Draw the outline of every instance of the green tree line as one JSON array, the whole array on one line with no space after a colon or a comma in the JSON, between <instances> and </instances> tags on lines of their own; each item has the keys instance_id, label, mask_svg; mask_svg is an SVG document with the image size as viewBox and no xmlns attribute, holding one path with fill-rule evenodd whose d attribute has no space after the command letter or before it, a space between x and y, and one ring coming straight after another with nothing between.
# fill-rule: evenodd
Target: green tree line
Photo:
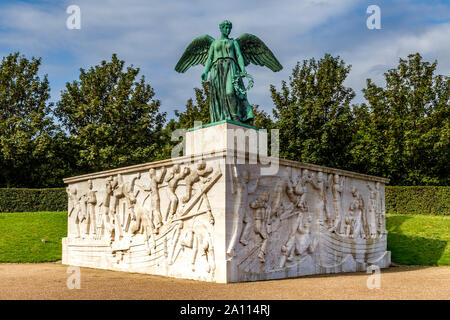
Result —
<instances>
[{"instance_id":1,"label":"green tree line","mask_svg":"<svg viewBox=\"0 0 450 320\"><path fill-rule=\"evenodd\" d=\"M326 54L318 60L313 58L296 63L289 77L278 86L270 85L273 107L271 115L255 105L253 126L269 129L280 129L280 156L284 158L390 178L392 185L449 185L450 133L450 77L436 74L437 62L425 62L418 52L398 61L398 66L385 72L383 87L368 79L362 92L366 102L359 104L351 103L355 96L354 90L344 85L351 68L341 58ZM177 110L173 119L168 120L166 112L162 112L154 90L144 76L139 76L139 68L128 66L114 54L109 61L103 61L87 70L81 69L78 79L67 83L55 105L50 102L50 86L47 75L39 76L40 58L28 59L18 52L2 58L0 66L0 187L54 187L63 185L62 178L107 169L168 158L175 143L170 139L173 129L193 127L195 121L209 122L209 96L208 83L203 83L201 88L194 88L194 97L187 100L185 110Z\"/></svg>"}]
</instances>

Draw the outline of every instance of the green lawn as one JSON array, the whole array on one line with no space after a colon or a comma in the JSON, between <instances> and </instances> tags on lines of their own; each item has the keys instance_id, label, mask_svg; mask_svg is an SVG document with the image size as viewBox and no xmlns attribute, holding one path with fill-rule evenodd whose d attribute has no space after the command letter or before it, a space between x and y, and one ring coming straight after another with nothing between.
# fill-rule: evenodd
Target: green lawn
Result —
<instances>
[{"instance_id":1,"label":"green lawn","mask_svg":"<svg viewBox=\"0 0 450 320\"><path fill-rule=\"evenodd\" d=\"M450 265L450 216L413 215L397 214L387 214L387 220L388 240L388 249L392 254L392 261L399 264L412 265Z\"/></svg>"},{"instance_id":2,"label":"green lawn","mask_svg":"<svg viewBox=\"0 0 450 320\"><path fill-rule=\"evenodd\" d=\"M0 213L0 262L44 262L60 260L62 250L61 239L67 235L67 212L21 212L19 213ZM47 239L46 244L40 239Z\"/></svg>"}]
</instances>

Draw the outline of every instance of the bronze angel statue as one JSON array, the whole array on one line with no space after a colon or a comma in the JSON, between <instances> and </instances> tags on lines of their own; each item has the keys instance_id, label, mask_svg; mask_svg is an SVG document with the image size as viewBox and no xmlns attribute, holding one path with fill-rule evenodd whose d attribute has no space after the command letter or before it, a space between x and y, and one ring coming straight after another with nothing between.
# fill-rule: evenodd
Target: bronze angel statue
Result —
<instances>
[{"instance_id":1,"label":"bronze angel statue","mask_svg":"<svg viewBox=\"0 0 450 320\"><path fill-rule=\"evenodd\" d=\"M175 67L176 72L184 73L191 67L200 64L205 65L205 70L201 76L202 81L207 81L208 73L210 73L210 119L211 123L223 120L231 120L245 123L250 121L254 118L252 108L248 101L246 92L253 84L253 78L246 73L245 67L252 63L261 66L265 66L275 72L280 71L282 66L268 47L255 35L244 33L236 39L228 38L233 24L226 19L220 24L221 38L215 39L208 35L203 35L196 38L190 43ZM243 80L244 76L248 79L249 83L246 89Z\"/></svg>"}]
</instances>

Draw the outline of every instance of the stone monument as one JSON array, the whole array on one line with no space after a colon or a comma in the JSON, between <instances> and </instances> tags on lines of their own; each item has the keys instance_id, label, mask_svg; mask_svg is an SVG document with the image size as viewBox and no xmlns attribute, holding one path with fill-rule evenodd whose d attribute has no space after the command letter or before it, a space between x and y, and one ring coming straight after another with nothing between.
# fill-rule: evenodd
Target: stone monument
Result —
<instances>
[{"instance_id":1,"label":"stone monument","mask_svg":"<svg viewBox=\"0 0 450 320\"><path fill-rule=\"evenodd\" d=\"M282 159L266 155L264 132L245 123L253 118L246 93L254 81L243 69L249 62L267 66L274 71L281 70L281 66L271 51L255 36L246 33L236 40L228 39L231 23L226 21L221 24L222 39L216 41L209 36L197 37L188 47L175 68L182 73L194 64L206 64L202 80L210 73L211 97L210 103L211 123L188 130L185 137L185 155L175 158L89 174L65 179L68 196L68 235L63 240L63 264L122 271L135 272L224 283L284 278L315 274L364 271L373 264L382 268L390 266L390 252L386 251L385 204L384 186L387 179L336 169ZM246 89L242 80L246 77L250 81Z\"/></svg>"}]
</instances>

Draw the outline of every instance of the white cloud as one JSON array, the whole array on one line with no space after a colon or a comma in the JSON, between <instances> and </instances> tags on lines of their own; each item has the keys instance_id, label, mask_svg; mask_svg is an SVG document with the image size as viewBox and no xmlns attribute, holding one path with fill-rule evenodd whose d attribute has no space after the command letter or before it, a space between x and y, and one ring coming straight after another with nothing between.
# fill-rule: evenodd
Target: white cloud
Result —
<instances>
[{"instance_id":1,"label":"white cloud","mask_svg":"<svg viewBox=\"0 0 450 320\"><path fill-rule=\"evenodd\" d=\"M388 69L395 68L398 64L399 58L405 59L410 54L418 52L423 56L424 60L432 62L438 59L437 73L443 74L448 76L450 73L450 41L448 41L450 32L450 23L431 25L421 32L399 33L392 32L383 36L376 37L373 41L369 39L364 43L358 46L347 49L340 52L341 57L347 62L352 64L352 70L347 80L346 84L354 89L358 95L358 99L354 102L359 102L363 100L362 94L360 90L365 86L367 78L371 78L379 85L384 85L384 74Z\"/></svg>"}]
</instances>

